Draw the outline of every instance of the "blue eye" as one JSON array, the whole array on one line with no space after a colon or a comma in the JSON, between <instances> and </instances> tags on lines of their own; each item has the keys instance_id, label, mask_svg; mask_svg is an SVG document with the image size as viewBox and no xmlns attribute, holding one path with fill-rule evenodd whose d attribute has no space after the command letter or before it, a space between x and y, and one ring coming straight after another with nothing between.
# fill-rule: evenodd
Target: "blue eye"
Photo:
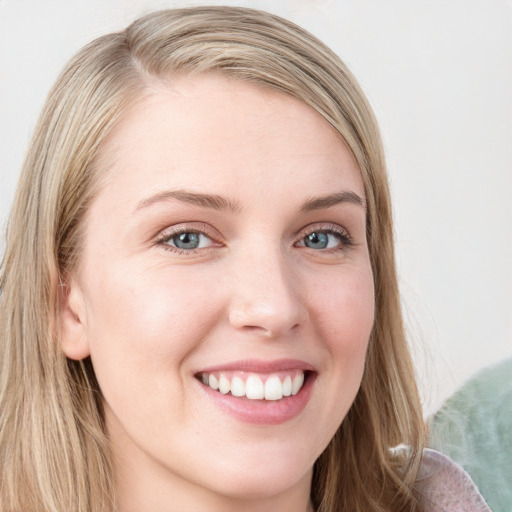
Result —
<instances>
[{"instance_id":1,"label":"blue eye","mask_svg":"<svg viewBox=\"0 0 512 512\"><path fill-rule=\"evenodd\" d=\"M328 247L329 243L329 235L324 232L313 232L304 237L304 246L314 249L324 249Z\"/></svg>"},{"instance_id":2,"label":"blue eye","mask_svg":"<svg viewBox=\"0 0 512 512\"><path fill-rule=\"evenodd\" d=\"M341 249L345 248L351 244L350 238L348 236L336 231L328 230L319 230L308 233L300 240L297 245L302 247L306 247L310 249L318 250Z\"/></svg>"},{"instance_id":3,"label":"blue eye","mask_svg":"<svg viewBox=\"0 0 512 512\"><path fill-rule=\"evenodd\" d=\"M197 233L181 233L181 234L174 236L171 240L176 247L182 249L197 249L200 244L200 235Z\"/></svg>"},{"instance_id":4,"label":"blue eye","mask_svg":"<svg viewBox=\"0 0 512 512\"><path fill-rule=\"evenodd\" d=\"M190 251L203 248L208 247L212 244L212 240L207 236L201 233L190 231L178 233L168 237L162 241L163 244L185 251Z\"/></svg>"}]
</instances>

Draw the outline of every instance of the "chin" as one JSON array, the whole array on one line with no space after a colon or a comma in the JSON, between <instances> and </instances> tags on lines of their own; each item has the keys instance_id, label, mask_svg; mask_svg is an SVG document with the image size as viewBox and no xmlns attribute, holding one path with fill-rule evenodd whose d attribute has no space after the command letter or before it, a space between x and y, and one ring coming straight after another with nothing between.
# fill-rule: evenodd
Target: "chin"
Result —
<instances>
[{"instance_id":1,"label":"chin","mask_svg":"<svg viewBox=\"0 0 512 512\"><path fill-rule=\"evenodd\" d=\"M310 457L298 458L296 447L292 456L282 450L270 451L265 455L261 451L254 457L240 459L230 462L224 458L224 463L218 465L214 471L215 476L221 477L210 483L215 488L218 493L237 499L261 499L268 498L285 493L299 484L303 484L305 480L309 483L312 477L314 460Z\"/></svg>"},{"instance_id":2,"label":"chin","mask_svg":"<svg viewBox=\"0 0 512 512\"><path fill-rule=\"evenodd\" d=\"M217 488L218 493L233 499L248 500L257 500L274 497L288 492L295 487L307 480L309 486L312 476L312 468L302 474L288 469L278 473L274 471L268 473L251 471L236 475L229 481L222 481Z\"/></svg>"}]
</instances>

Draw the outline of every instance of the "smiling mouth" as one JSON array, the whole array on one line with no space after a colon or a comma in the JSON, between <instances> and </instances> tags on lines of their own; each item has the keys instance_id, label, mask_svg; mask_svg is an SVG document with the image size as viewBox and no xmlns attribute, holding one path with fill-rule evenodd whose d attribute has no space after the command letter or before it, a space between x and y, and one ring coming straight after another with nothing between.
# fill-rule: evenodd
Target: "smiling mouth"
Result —
<instances>
[{"instance_id":1,"label":"smiling mouth","mask_svg":"<svg viewBox=\"0 0 512 512\"><path fill-rule=\"evenodd\" d=\"M277 401L285 399L288 397L297 395L302 388L308 377L309 372L299 369L274 372L265 374L241 371L225 371L203 372L196 375L196 378L211 389L223 395L230 395L236 397L244 397L250 400L256 400Z\"/></svg>"}]
</instances>

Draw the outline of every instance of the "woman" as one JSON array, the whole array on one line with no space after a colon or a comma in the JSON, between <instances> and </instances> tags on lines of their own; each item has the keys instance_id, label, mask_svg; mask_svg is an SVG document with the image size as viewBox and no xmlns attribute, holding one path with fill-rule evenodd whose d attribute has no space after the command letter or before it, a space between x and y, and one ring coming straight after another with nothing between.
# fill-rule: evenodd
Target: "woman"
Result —
<instances>
[{"instance_id":1,"label":"woman","mask_svg":"<svg viewBox=\"0 0 512 512\"><path fill-rule=\"evenodd\" d=\"M247 511L434 510L435 490L468 503L480 499L476 490L456 494L471 482L448 462L429 453L423 459L424 425L401 319L394 264L390 204L382 148L373 114L357 83L341 61L315 38L284 19L249 9L209 7L158 12L136 21L122 33L103 36L86 47L69 63L50 94L27 157L10 220L1 278L2 370L0 440L2 463L0 495L3 510L94 511ZM461 479L460 485L440 487L446 473Z\"/></svg>"}]
</instances>

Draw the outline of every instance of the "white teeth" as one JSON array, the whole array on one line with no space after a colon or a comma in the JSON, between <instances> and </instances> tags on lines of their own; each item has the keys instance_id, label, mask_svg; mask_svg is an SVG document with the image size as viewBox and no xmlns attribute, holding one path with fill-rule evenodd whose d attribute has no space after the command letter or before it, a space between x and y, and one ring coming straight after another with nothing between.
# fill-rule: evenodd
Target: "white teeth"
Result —
<instances>
[{"instance_id":1,"label":"white teeth","mask_svg":"<svg viewBox=\"0 0 512 512\"><path fill-rule=\"evenodd\" d=\"M298 394L304 383L304 373L301 371L295 371L284 377L276 375L269 375L264 382L258 375L252 374L247 377L245 381L242 376L235 375L230 379L230 375L202 373L201 378L202 382L213 390L217 390L224 395L230 393L236 397L242 397L246 396L248 399L259 400L265 399L271 401L281 400L282 398Z\"/></svg>"},{"instance_id":2,"label":"white teeth","mask_svg":"<svg viewBox=\"0 0 512 512\"><path fill-rule=\"evenodd\" d=\"M246 394L247 398L252 399L264 399L264 386L262 381L259 377L251 375L247 379L245 387L246 387Z\"/></svg>"},{"instance_id":3,"label":"white teeth","mask_svg":"<svg viewBox=\"0 0 512 512\"><path fill-rule=\"evenodd\" d=\"M244 382L241 378L237 377L232 378L231 387L231 394L234 396L240 397L246 395L246 387Z\"/></svg>"},{"instance_id":4,"label":"white teeth","mask_svg":"<svg viewBox=\"0 0 512 512\"><path fill-rule=\"evenodd\" d=\"M302 373L298 373L293 380L292 387L292 395L296 395L298 393L302 386L304 382L304 374Z\"/></svg>"},{"instance_id":5,"label":"white teeth","mask_svg":"<svg viewBox=\"0 0 512 512\"><path fill-rule=\"evenodd\" d=\"M210 387L211 388L216 391L219 387L217 379L213 374L210 374L209 377L209 381L208 383Z\"/></svg>"},{"instance_id":6,"label":"white teeth","mask_svg":"<svg viewBox=\"0 0 512 512\"><path fill-rule=\"evenodd\" d=\"M290 396L292 392L292 381L290 376L287 376L284 380L282 386L282 392L283 396Z\"/></svg>"},{"instance_id":7,"label":"white teeth","mask_svg":"<svg viewBox=\"0 0 512 512\"><path fill-rule=\"evenodd\" d=\"M265 385L265 400L279 400L283 397L282 386L280 379L276 376L271 376L266 380Z\"/></svg>"},{"instance_id":8,"label":"white teeth","mask_svg":"<svg viewBox=\"0 0 512 512\"><path fill-rule=\"evenodd\" d=\"M228 379L223 375L221 375L219 381L219 391L223 394L227 394L230 390L230 383Z\"/></svg>"}]
</instances>

